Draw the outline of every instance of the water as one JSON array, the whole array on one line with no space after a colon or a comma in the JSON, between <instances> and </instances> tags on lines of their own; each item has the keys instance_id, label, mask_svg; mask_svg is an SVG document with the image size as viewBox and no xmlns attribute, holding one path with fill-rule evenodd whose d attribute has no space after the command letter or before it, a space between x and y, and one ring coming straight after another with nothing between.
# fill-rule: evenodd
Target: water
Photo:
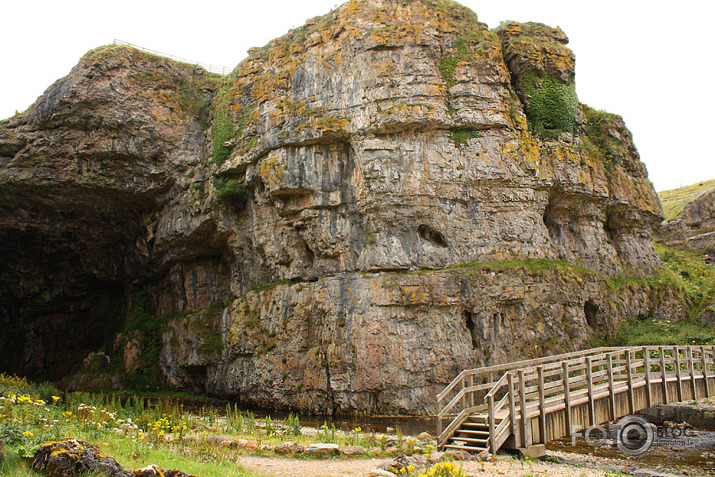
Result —
<instances>
[{"instance_id":1,"label":"water","mask_svg":"<svg viewBox=\"0 0 715 477\"><path fill-rule=\"evenodd\" d=\"M596 448L591 447L580 437L573 446L572 439L567 437L547 443L547 450L581 454L585 456L610 459L623 466L627 466L631 471L635 467L654 469L671 469L691 475L715 475L715 431L709 430L689 429L684 437L680 431L663 438L655 440L653 446L640 456L628 457L619 451L615 446L607 445Z\"/></svg>"}]
</instances>

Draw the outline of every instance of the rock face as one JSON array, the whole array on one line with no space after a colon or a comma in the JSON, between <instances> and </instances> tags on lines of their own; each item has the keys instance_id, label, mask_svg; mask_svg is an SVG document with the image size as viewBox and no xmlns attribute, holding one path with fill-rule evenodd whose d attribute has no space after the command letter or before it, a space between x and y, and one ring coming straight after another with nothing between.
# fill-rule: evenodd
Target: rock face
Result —
<instances>
[{"instance_id":1,"label":"rock face","mask_svg":"<svg viewBox=\"0 0 715 477\"><path fill-rule=\"evenodd\" d=\"M622 118L578 104L574 87L574 59L563 31L538 24L507 24L492 32L470 11L450 1L354 0L256 50L225 78L125 47L104 47L87 54L69 76L55 83L28 112L0 123L0 252L6 262L0 271L0 323L13 332L0 338L5 368L32 374L66 374L90 352L104 350L129 373L160 360L162 376L171 386L228 396L250 404L318 412L433 412L435 393L465 367L584 347L593 337L606 335L621 317L678 311L676 299L650 296L640 288L615 289L607 279L624 273L646 276L660 265L650 241L663 213Z\"/></svg>"},{"instance_id":2,"label":"rock face","mask_svg":"<svg viewBox=\"0 0 715 477\"><path fill-rule=\"evenodd\" d=\"M658 232L658 237L671 246L688 250L707 253L715 258L715 189L703 193L687 204L678 218L663 223L662 227Z\"/></svg>"}]
</instances>

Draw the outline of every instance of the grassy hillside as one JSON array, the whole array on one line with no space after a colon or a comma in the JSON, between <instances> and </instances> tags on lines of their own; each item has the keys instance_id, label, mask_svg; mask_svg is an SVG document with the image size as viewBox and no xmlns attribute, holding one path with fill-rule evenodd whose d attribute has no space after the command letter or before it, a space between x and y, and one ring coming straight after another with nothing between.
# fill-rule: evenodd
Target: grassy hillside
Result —
<instances>
[{"instance_id":1,"label":"grassy hillside","mask_svg":"<svg viewBox=\"0 0 715 477\"><path fill-rule=\"evenodd\" d=\"M681 213L685 205L697 197L701 193L711 189L715 188L715 179L712 179L687 186L675 189L659 192L658 196L662 204L666 220L671 220L677 218Z\"/></svg>"}]
</instances>

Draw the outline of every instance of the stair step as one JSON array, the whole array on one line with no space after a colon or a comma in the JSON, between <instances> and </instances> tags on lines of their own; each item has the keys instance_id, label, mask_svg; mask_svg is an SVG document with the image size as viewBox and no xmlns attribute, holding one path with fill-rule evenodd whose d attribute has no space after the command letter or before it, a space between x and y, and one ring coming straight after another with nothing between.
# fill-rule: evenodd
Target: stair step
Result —
<instances>
[{"instance_id":1,"label":"stair step","mask_svg":"<svg viewBox=\"0 0 715 477\"><path fill-rule=\"evenodd\" d=\"M480 425L475 424L463 423L461 427L459 428L460 430L479 431L483 431L488 432L489 428L488 426Z\"/></svg>"},{"instance_id":2,"label":"stair step","mask_svg":"<svg viewBox=\"0 0 715 477\"><path fill-rule=\"evenodd\" d=\"M479 453L484 451L488 449L484 448L470 446L448 445L444 445L443 448L448 449L462 450L463 451L475 453Z\"/></svg>"},{"instance_id":3,"label":"stair step","mask_svg":"<svg viewBox=\"0 0 715 477\"><path fill-rule=\"evenodd\" d=\"M486 423L481 423L465 421L466 422L462 423L462 426L475 427L488 427L488 424Z\"/></svg>"},{"instance_id":4,"label":"stair step","mask_svg":"<svg viewBox=\"0 0 715 477\"><path fill-rule=\"evenodd\" d=\"M488 436L490 433L486 430L473 430L463 429L459 428L455 433L455 435L458 434L465 434L475 436Z\"/></svg>"},{"instance_id":5,"label":"stair step","mask_svg":"<svg viewBox=\"0 0 715 477\"><path fill-rule=\"evenodd\" d=\"M472 443L485 444L490 440L487 438L483 439L467 437L451 437L450 439L452 442L459 441L467 442Z\"/></svg>"}]
</instances>

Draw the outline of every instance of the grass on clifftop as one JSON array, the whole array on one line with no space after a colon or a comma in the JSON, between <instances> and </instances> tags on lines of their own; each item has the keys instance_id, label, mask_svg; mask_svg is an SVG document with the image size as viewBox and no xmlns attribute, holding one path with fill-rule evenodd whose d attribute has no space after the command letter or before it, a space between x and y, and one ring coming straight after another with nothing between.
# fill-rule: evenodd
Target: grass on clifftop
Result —
<instances>
[{"instance_id":1,"label":"grass on clifftop","mask_svg":"<svg viewBox=\"0 0 715 477\"><path fill-rule=\"evenodd\" d=\"M678 218L682 212L686 204L692 201L699 195L704 192L715 188L715 178L683 187L660 192L659 191L658 196L661 202L666 220L672 220Z\"/></svg>"}]
</instances>

